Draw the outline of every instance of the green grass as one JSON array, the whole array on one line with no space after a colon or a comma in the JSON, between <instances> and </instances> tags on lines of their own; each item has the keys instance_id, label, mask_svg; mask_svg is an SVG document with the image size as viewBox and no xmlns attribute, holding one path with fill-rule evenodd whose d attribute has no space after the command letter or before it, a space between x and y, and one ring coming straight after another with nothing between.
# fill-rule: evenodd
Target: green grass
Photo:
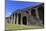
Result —
<instances>
[{"instance_id":1,"label":"green grass","mask_svg":"<svg viewBox=\"0 0 46 31\"><path fill-rule=\"evenodd\" d=\"M32 29L36 28L34 29L38 28L36 29L40 28L44 28L43 27L34 25L28 25L30 26L26 25L22 25L10 24L6 24L6 30L23 30Z\"/></svg>"}]
</instances>

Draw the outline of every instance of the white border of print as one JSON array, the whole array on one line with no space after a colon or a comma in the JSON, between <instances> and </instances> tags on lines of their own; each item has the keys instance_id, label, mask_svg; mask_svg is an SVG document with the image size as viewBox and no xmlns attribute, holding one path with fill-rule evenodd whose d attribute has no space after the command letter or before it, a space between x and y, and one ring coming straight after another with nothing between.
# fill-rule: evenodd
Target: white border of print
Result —
<instances>
[{"instance_id":1,"label":"white border of print","mask_svg":"<svg viewBox=\"0 0 46 31\"><path fill-rule=\"evenodd\" d=\"M5 27L5 19L4 21L5 17L4 15L5 15L4 11L5 12L4 8L5 9L4 7L6 6L4 6L5 4L4 0L0 0L0 31L4 31Z\"/></svg>"},{"instance_id":2,"label":"white border of print","mask_svg":"<svg viewBox=\"0 0 46 31\"><path fill-rule=\"evenodd\" d=\"M0 0L0 31L5 31L5 0ZM43 2L45 3L46 2L46 0L16 0L16 1ZM46 25L45 25L45 28L44 29L33 29L33 30L18 30L18 31L46 31ZM44 13L45 13L44 15L44 20L46 20L46 9L44 10ZM43 22L46 24L46 21ZM12 1L15 1L15 0L12 0ZM46 4L45 4L46 5ZM46 7L45 7L46 8Z\"/></svg>"}]
</instances>

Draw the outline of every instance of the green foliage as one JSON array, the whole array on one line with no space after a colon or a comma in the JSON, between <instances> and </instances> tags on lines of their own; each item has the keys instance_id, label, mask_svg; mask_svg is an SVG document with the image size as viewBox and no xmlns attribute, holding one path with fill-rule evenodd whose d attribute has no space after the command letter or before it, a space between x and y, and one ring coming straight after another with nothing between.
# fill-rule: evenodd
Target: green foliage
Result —
<instances>
[{"instance_id":1,"label":"green foliage","mask_svg":"<svg viewBox=\"0 0 46 31\"><path fill-rule=\"evenodd\" d=\"M43 28L44 27L33 25L29 25L31 26L26 25L22 25L10 24L6 24L6 30L22 30L33 29L39 28Z\"/></svg>"}]
</instances>

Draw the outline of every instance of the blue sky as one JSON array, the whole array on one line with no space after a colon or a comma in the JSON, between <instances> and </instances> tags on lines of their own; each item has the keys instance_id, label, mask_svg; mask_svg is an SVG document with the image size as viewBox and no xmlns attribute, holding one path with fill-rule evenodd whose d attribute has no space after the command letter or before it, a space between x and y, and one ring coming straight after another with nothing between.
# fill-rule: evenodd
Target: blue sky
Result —
<instances>
[{"instance_id":1,"label":"blue sky","mask_svg":"<svg viewBox=\"0 0 46 31\"><path fill-rule=\"evenodd\" d=\"M5 6L6 12L6 17L11 15L12 12L18 10L16 9L21 9L25 8L29 6L35 6L40 4L40 2L30 2L18 1L12 1L6 0L5 4L6 8Z\"/></svg>"}]
</instances>

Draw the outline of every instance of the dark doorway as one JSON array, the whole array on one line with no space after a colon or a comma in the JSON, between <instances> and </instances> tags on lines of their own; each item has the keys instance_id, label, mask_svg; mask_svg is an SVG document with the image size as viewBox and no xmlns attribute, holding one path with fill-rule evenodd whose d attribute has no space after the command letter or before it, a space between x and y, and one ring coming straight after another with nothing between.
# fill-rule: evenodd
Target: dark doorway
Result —
<instances>
[{"instance_id":1,"label":"dark doorway","mask_svg":"<svg viewBox=\"0 0 46 31\"><path fill-rule=\"evenodd\" d=\"M35 9L31 9L31 14L32 16L36 16Z\"/></svg>"},{"instance_id":2,"label":"dark doorway","mask_svg":"<svg viewBox=\"0 0 46 31\"><path fill-rule=\"evenodd\" d=\"M22 21L25 26L27 23L27 19L25 15L22 19L24 21Z\"/></svg>"},{"instance_id":3,"label":"dark doorway","mask_svg":"<svg viewBox=\"0 0 46 31\"><path fill-rule=\"evenodd\" d=\"M18 14L18 24L21 24L21 14Z\"/></svg>"}]
</instances>

